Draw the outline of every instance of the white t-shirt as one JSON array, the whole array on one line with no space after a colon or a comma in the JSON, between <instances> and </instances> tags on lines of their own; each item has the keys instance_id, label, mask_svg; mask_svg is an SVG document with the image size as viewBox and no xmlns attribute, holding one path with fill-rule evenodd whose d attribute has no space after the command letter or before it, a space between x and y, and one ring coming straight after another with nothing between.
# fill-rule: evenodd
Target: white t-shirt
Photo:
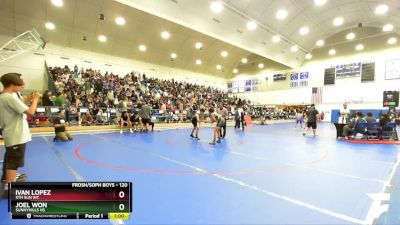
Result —
<instances>
[{"instance_id":1,"label":"white t-shirt","mask_svg":"<svg viewBox=\"0 0 400 225\"><path fill-rule=\"evenodd\" d=\"M3 136L6 147L27 143L27 142L31 141L31 136L26 118L25 111L30 108L27 106L20 100L14 95L8 93L0 94L0 125L3 130Z\"/></svg>"}]
</instances>

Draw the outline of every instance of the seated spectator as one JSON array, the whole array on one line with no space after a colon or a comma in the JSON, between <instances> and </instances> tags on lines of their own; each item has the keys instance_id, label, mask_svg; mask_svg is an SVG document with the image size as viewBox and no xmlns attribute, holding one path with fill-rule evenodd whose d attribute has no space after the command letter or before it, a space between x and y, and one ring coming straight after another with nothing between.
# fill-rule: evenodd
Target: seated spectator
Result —
<instances>
[{"instance_id":1,"label":"seated spectator","mask_svg":"<svg viewBox=\"0 0 400 225\"><path fill-rule=\"evenodd\" d=\"M73 140L72 136L66 131L66 129L64 117L64 110L60 110L58 116L53 119L52 120L55 130L55 136L54 140L69 141Z\"/></svg>"},{"instance_id":2,"label":"seated spectator","mask_svg":"<svg viewBox=\"0 0 400 225\"><path fill-rule=\"evenodd\" d=\"M126 111L124 112L123 112L120 118L120 131L121 135L123 132L122 130L124 126L128 126L130 130L130 133L133 133L132 129L132 125L130 119L129 113Z\"/></svg>"},{"instance_id":3,"label":"seated spectator","mask_svg":"<svg viewBox=\"0 0 400 225\"><path fill-rule=\"evenodd\" d=\"M367 123L367 122L363 117L363 116L362 112L357 112L355 118L351 120L349 124L344 126L343 131L343 135L345 138L347 140L350 133L354 132L354 128L356 127L358 123Z\"/></svg>"},{"instance_id":4,"label":"seated spectator","mask_svg":"<svg viewBox=\"0 0 400 225\"><path fill-rule=\"evenodd\" d=\"M381 131L392 131L392 129L387 127L386 126L393 121L391 120L390 115L389 113L388 113L384 114L382 114L382 116L380 120L379 121L381 128L380 126L379 133L379 138L382 139L383 139L382 133L384 133Z\"/></svg>"},{"instance_id":5,"label":"seated spectator","mask_svg":"<svg viewBox=\"0 0 400 225\"><path fill-rule=\"evenodd\" d=\"M368 125L369 125L376 122L376 118L374 118L372 113L370 112L368 112L367 115L368 116L364 119L367 121Z\"/></svg>"}]
</instances>

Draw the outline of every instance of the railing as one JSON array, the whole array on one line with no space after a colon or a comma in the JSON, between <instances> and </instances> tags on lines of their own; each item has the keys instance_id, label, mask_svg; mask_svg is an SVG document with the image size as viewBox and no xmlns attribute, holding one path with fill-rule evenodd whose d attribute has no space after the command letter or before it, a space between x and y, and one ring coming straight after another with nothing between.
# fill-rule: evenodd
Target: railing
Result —
<instances>
[{"instance_id":1,"label":"railing","mask_svg":"<svg viewBox=\"0 0 400 225\"><path fill-rule=\"evenodd\" d=\"M28 117L28 122L30 127L42 127L53 126L52 119L58 116L60 110L64 110L64 119L68 126L72 126L111 125L118 125L119 119L124 111L126 111L131 115L133 115L135 111L140 114L140 109L136 108L121 109L115 108L93 108L81 107L77 109L73 107L41 106L39 106L36 111L35 115L31 117ZM164 110L153 109L151 112L151 121L155 123L190 123L192 117L194 116L194 112L192 113L185 110L170 110L162 111ZM271 120L286 119L293 119L295 116L279 113L268 113L264 114L260 112L249 112L248 115L254 120L262 119L263 120L267 119ZM234 112L229 112L228 115L227 120L234 120L235 116ZM205 113L202 119L209 121L210 119L208 113ZM89 114L92 119L92 122L87 122L85 119Z\"/></svg>"}]
</instances>

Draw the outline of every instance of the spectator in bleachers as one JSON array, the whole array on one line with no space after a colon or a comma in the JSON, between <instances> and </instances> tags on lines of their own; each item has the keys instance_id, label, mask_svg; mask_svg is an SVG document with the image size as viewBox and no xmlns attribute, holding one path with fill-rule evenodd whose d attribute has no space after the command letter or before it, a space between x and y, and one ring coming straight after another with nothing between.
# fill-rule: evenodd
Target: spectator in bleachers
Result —
<instances>
[{"instance_id":1,"label":"spectator in bleachers","mask_svg":"<svg viewBox=\"0 0 400 225\"><path fill-rule=\"evenodd\" d=\"M53 118L52 121L54 125L55 132L55 136L54 140L69 141L73 140L72 136L66 131L66 124L64 110L60 110L57 117Z\"/></svg>"},{"instance_id":2,"label":"spectator in bleachers","mask_svg":"<svg viewBox=\"0 0 400 225\"><path fill-rule=\"evenodd\" d=\"M65 92L60 92L62 93L59 93L55 101L55 105L61 107L65 107L66 103L67 105L67 100L66 98L67 96Z\"/></svg>"},{"instance_id":3,"label":"spectator in bleachers","mask_svg":"<svg viewBox=\"0 0 400 225\"><path fill-rule=\"evenodd\" d=\"M186 111L186 116L190 115L190 110L185 109L203 106L206 107L216 107L222 104L227 105L233 104L242 107L247 106L248 101L235 97L229 99L227 93L218 90L214 88L170 80L163 80L156 78L150 78L135 71L120 77L111 73L107 72L103 74L98 69L97 71L90 68L85 70L82 68L80 73L83 75L84 84L78 84L72 76L65 76L71 74L70 70L67 66L62 68L58 67L53 68L49 68L53 76L59 91L65 91L66 95L65 100L73 101L75 95L80 95L82 103L86 108L91 104L93 108L105 107L120 108L125 111L128 108L134 107L140 102L147 102L151 107L163 110L164 116L167 116L168 111L174 110L176 118L184 119L183 111ZM121 108L121 102L125 103ZM75 67L72 73L75 73Z\"/></svg>"},{"instance_id":4,"label":"spectator in bleachers","mask_svg":"<svg viewBox=\"0 0 400 225\"><path fill-rule=\"evenodd\" d=\"M130 133L133 133L132 129L132 125L130 119L129 113L126 111L124 111L121 116L120 119L120 132L122 135L123 131L124 130L122 130L124 126L128 126Z\"/></svg>"}]
</instances>

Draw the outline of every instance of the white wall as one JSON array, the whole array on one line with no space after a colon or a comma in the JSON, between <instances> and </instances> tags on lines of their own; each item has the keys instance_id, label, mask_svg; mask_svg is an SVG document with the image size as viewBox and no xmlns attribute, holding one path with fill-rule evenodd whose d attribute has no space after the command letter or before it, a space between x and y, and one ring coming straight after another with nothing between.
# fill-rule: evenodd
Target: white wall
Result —
<instances>
[{"instance_id":1,"label":"white wall","mask_svg":"<svg viewBox=\"0 0 400 225\"><path fill-rule=\"evenodd\" d=\"M47 84L44 79L44 58L45 57L33 54L33 52L29 52L15 57L3 62L0 62L0 75L11 72L21 73L26 84L25 88L29 90L36 89L41 91L45 89ZM11 39L10 37L0 36L0 46L6 43Z\"/></svg>"},{"instance_id":2,"label":"white wall","mask_svg":"<svg viewBox=\"0 0 400 225\"><path fill-rule=\"evenodd\" d=\"M173 79L186 82L215 87L222 90L227 90L227 80L223 78L193 72L184 70L171 68L128 59L69 48L48 44L44 50L36 51L39 53L44 54L44 56L34 54L34 52L29 52L6 61L0 63L0 75L9 72L17 72L22 74L26 83L25 89L30 90L45 90L45 80L43 75L44 71L44 60L50 66L62 66L67 65L72 69L76 63L80 67L86 68L99 69L103 72L108 71L122 76L134 70L145 73L151 77L157 77L161 79ZM12 38L0 35L0 45L2 45ZM60 57L66 57L70 59L63 59ZM83 61L89 61L93 63L87 63ZM111 65L106 67L105 63Z\"/></svg>"},{"instance_id":3,"label":"white wall","mask_svg":"<svg viewBox=\"0 0 400 225\"><path fill-rule=\"evenodd\" d=\"M385 80L385 66L386 60L395 59L400 59L400 47L374 52L367 52L344 57L335 57L331 59L323 61L312 61L302 66L290 71L305 72L309 72L309 85L305 88L290 88L290 78L283 82L273 82L271 75L283 72L291 72L289 71L264 71L257 75L250 76L246 75L239 75L231 80L242 80L250 78L257 78L265 82L262 84L263 92L237 94L261 104L288 104L311 103L311 88L314 87L324 86L324 70L333 66L349 63L358 62L375 62L375 82L361 83L361 77L354 78L336 79L334 85L323 87L323 105L339 107L344 101L362 108L382 108L383 90L400 90L400 80ZM264 79L268 75L268 82Z\"/></svg>"}]
</instances>

